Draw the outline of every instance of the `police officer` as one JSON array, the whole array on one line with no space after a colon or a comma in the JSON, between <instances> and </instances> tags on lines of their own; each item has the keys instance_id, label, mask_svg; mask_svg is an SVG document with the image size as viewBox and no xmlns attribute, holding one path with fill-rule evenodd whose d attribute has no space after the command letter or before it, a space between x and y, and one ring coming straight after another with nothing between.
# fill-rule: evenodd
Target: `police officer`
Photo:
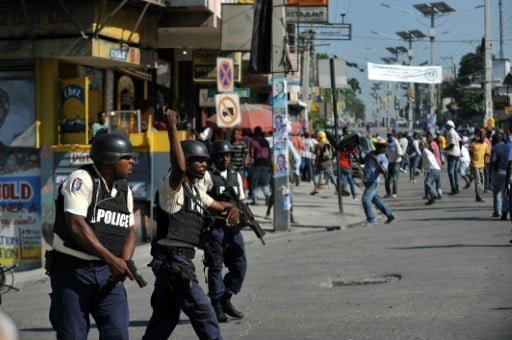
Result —
<instances>
[{"instance_id":1,"label":"police officer","mask_svg":"<svg viewBox=\"0 0 512 340\"><path fill-rule=\"evenodd\" d=\"M247 266L243 237L240 232L231 228L227 228L223 220L215 220L208 243L211 252L205 252L208 269L208 285L210 298L219 322L228 322L228 315L236 319L241 319L244 315L231 304L231 295L239 293L244 279ZM215 200L234 203L233 195L237 195L239 200L245 200L242 180L238 172L231 169L231 162L233 151L232 145L227 141L221 140L213 143L211 149L213 161L201 182L203 189ZM222 276L223 264L227 267L228 271L224 278Z\"/></svg>"},{"instance_id":2,"label":"police officer","mask_svg":"<svg viewBox=\"0 0 512 340\"><path fill-rule=\"evenodd\" d=\"M132 258L135 242L132 194L125 180L132 171L134 151L129 139L125 136L112 134L103 134L95 139L91 147L90 156L94 163L73 171L60 187L57 203L53 250L47 253L46 268L50 277L52 290L50 312L50 321L57 334L57 339L86 339L90 326L89 313L95 320L102 339L128 339L129 310L125 288L122 282L128 275L133 281L133 274L129 270L125 261Z\"/></svg>"},{"instance_id":3,"label":"police officer","mask_svg":"<svg viewBox=\"0 0 512 340\"><path fill-rule=\"evenodd\" d=\"M211 209L221 212L226 218L225 224L232 226L238 222L239 210L231 204L216 201L196 187L196 182L204 176L209 156L206 146L200 141L185 141L180 143L177 130L177 113L166 108L164 115L171 147L171 173L159 184L158 195L158 207L168 218L158 218L157 234L160 238L152 252L154 257L151 266L156 275L155 285L151 300L153 311L143 339L151 340L168 338L178 323L181 309L187 314L196 333L200 339L221 339L220 329L212 306L206 295L198 283L192 261L195 255L194 247L199 246L201 237L205 234L205 218L208 214L207 210ZM166 227L164 234L161 227Z\"/></svg>"}]
</instances>

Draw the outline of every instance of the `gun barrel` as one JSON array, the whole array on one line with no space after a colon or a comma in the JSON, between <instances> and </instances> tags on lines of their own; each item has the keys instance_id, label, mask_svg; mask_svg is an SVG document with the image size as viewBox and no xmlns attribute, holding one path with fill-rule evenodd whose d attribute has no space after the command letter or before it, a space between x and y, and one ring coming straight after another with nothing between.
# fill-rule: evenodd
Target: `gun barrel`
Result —
<instances>
[{"instance_id":1,"label":"gun barrel","mask_svg":"<svg viewBox=\"0 0 512 340\"><path fill-rule=\"evenodd\" d=\"M133 261L131 260L127 260L129 261L126 261L128 268L132 273L134 276L136 282L140 288L146 287L147 283L143 277L137 272L137 269Z\"/></svg>"}]
</instances>

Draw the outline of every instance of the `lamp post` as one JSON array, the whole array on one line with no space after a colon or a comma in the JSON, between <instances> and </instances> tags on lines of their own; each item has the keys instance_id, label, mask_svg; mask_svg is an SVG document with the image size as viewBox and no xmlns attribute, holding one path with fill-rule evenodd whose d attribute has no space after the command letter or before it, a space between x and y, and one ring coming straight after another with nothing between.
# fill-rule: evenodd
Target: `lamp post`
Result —
<instances>
[{"instance_id":1,"label":"lamp post","mask_svg":"<svg viewBox=\"0 0 512 340\"><path fill-rule=\"evenodd\" d=\"M430 65L433 66L434 64L434 55L435 28L435 18L441 16L446 15L449 13L455 12L455 10L447 4L443 2L433 2L431 3L414 4L413 7L426 17L430 17L430 23L431 23L429 32L430 44ZM433 119L435 115L435 97L434 93L435 89L435 85L430 83L430 102L429 104L430 108L429 112L430 114L430 118Z\"/></svg>"},{"instance_id":2,"label":"lamp post","mask_svg":"<svg viewBox=\"0 0 512 340\"><path fill-rule=\"evenodd\" d=\"M427 37L422 31L418 30L408 30L404 31L400 31L395 33L404 40L408 42L408 54L409 66L412 66L413 52L412 48L412 44L413 40L417 40ZM415 90L414 83L409 83L408 97L408 105L409 109L408 112L409 130L412 131L414 127L414 113L413 106L415 99Z\"/></svg>"}]
</instances>

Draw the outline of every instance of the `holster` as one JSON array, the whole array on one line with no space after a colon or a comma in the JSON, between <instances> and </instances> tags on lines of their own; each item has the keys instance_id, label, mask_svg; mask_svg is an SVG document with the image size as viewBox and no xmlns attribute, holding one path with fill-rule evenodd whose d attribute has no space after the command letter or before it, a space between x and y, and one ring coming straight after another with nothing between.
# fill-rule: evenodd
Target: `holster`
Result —
<instances>
[{"instance_id":1,"label":"holster","mask_svg":"<svg viewBox=\"0 0 512 340\"><path fill-rule=\"evenodd\" d=\"M46 275L50 275L50 273L55 264L56 259L56 255L54 251L52 250L46 250L45 255L45 271Z\"/></svg>"}]
</instances>

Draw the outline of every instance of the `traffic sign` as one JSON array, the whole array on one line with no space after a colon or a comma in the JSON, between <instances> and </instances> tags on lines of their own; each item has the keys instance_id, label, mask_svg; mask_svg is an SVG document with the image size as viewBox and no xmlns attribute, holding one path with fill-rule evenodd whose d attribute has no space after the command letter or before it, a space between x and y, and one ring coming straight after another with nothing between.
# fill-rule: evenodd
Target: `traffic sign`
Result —
<instances>
[{"instance_id":1,"label":"traffic sign","mask_svg":"<svg viewBox=\"0 0 512 340\"><path fill-rule=\"evenodd\" d=\"M229 94L223 93L215 96L216 108L216 122L218 127L225 128L233 127L241 123L241 113L239 101L239 96L236 94Z\"/></svg>"},{"instance_id":2,"label":"traffic sign","mask_svg":"<svg viewBox=\"0 0 512 340\"><path fill-rule=\"evenodd\" d=\"M217 90L220 92L233 92L234 84L234 69L233 60L230 58L217 58Z\"/></svg>"}]
</instances>

